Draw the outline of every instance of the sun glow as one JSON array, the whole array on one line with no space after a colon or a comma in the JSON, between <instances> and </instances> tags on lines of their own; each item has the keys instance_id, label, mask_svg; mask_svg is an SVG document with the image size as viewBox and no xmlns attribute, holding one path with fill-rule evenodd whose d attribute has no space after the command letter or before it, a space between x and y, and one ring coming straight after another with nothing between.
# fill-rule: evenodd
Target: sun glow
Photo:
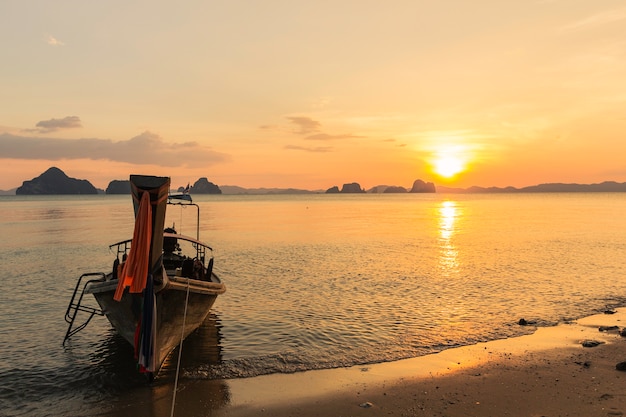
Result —
<instances>
[{"instance_id":1,"label":"sun glow","mask_svg":"<svg viewBox=\"0 0 626 417\"><path fill-rule=\"evenodd\" d=\"M463 162L460 158L453 156L447 155L443 155L434 161L434 169L436 173L444 177L449 178L463 171L465 167Z\"/></svg>"},{"instance_id":2,"label":"sun glow","mask_svg":"<svg viewBox=\"0 0 626 417\"><path fill-rule=\"evenodd\" d=\"M449 146L438 149L434 152L432 162L432 168L433 172L445 178L451 178L460 173L466 170L467 161L468 157L465 151L461 147L455 146Z\"/></svg>"}]
</instances>

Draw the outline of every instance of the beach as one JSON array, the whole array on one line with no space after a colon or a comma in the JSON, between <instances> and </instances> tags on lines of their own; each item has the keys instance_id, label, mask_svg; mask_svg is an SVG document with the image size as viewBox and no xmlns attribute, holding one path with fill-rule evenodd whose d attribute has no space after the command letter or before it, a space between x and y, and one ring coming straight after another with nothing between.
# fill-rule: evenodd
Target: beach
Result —
<instances>
[{"instance_id":1,"label":"beach","mask_svg":"<svg viewBox=\"0 0 626 417\"><path fill-rule=\"evenodd\" d=\"M533 334L460 347L406 360L341 368L223 380L182 378L178 387L174 411L172 415L173 390L170 384L145 389L150 400L140 402L129 397L112 406L112 410L102 409L102 414L129 417L157 416L232 417L265 416L279 417L424 416L456 417L515 416L542 417L612 417L626 415L626 372L616 369L616 364L626 361L626 338L618 334L626 320L626 308L613 314L598 314L555 326L538 328ZM583 341L595 341L598 346L584 347Z\"/></svg>"},{"instance_id":2,"label":"beach","mask_svg":"<svg viewBox=\"0 0 626 417\"><path fill-rule=\"evenodd\" d=\"M613 314L600 314L552 327L540 328L530 335L451 349L439 353L407 360L341 369L314 371L285 375L272 375L228 381L231 403L213 415L236 417L265 415L272 416L464 416L622 416L626 411L626 372L616 370L616 364L626 360L626 338L620 336L617 330L600 331L600 327L622 326L626 319L626 308ZM602 342L594 347L583 347L582 342L588 340Z\"/></svg>"}]
</instances>

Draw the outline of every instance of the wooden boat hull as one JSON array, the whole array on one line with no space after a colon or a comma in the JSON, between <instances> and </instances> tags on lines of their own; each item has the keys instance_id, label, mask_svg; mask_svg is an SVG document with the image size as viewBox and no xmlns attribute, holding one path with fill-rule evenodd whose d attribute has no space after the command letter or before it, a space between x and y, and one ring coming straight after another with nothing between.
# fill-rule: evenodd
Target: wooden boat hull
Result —
<instances>
[{"instance_id":1,"label":"wooden boat hull","mask_svg":"<svg viewBox=\"0 0 626 417\"><path fill-rule=\"evenodd\" d=\"M166 177L131 175L130 182L135 218L133 238L113 244L110 248L115 248L116 258L111 273L84 273L79 279L68 307L65 318L69 325L64 341L85 327L95 314L106 316L116 331L134 347L140 371L152 376L156 374L171 351L204 322L218 295L225 293L225 286L213 271L212 249L199 240L199 207L186 197L183 203L170 203L168 196L170 179ZM193 205L198 208L197 234L195 238L178 234L174 229L163 230L167 204ZM83 294L92 293L100 306L100 310L81 305ZM75 326L74 322L79 311L90 314L84 323Z\"/></svg>"},{"instance_id":2,"label":"wooden boat hull","mask_svg":"<svg viewBox=\"0 0 626 417\"><path fill-rule=\"evenodd\" d=\"M163 288L155 293L156 307L156 321L155 358L157 365L156 373L172 350L185 338L203 323L218 295L225 292L225 287L214 274L211 281L200 281L184 278L174 278L168 279ZM142 294L132 294L126 291L119 302L113 299L118 280L91 283L86 289L84 293L92 293L108 320L117 332L133 346L135 346L135 337L141 314ZM187 300L187 289L189 292Z\"/></svg>"}]
</instances>

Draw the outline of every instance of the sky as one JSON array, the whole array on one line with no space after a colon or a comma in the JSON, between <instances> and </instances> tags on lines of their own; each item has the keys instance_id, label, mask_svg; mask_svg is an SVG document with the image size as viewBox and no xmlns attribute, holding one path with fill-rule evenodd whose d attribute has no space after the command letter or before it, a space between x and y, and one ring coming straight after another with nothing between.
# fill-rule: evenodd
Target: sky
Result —
<instances>
[{"instance_id":1,"label":"sky","mask_svg":"<svg viewBox=\"0 0 626 417\"><path fill-rule=\"evenodd\" d=\"M486 186L524 186L552 182L596 183L608 180L626 182L626 4L621 0L391 0L384 2L377 0L202 0L170 1L0 0L0 190L11 190L55 165L72 178L86 179L100 189L131 174L170 175L173 186L183 186L202 177L218 185L319 190L357 181L365 189L379 185L411 186L416 179L453 187Z\"/></svg>"}]
</instances>

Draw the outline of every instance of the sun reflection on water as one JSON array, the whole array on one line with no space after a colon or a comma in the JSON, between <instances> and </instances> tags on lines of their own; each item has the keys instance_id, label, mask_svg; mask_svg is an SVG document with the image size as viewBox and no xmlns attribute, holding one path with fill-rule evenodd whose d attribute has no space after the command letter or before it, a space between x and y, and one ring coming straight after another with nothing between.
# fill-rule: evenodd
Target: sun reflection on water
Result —
<instances>
[{"instance_id":1,"label":"sun reflection on water","mask_svg":"<svg viewBox=\"0 0 626 417\"><path fill-rule=\"evenodd\" d=\"M453 238L456 232L456 221L461 209L457 207L456 202L452 201L444 201L439 208L439 222L440 244L440 255L439 264L444 276L448 276L452 273L457 273L459 265L458 258L458 250L454 243Z\"/></svg>"}]
</instances>

